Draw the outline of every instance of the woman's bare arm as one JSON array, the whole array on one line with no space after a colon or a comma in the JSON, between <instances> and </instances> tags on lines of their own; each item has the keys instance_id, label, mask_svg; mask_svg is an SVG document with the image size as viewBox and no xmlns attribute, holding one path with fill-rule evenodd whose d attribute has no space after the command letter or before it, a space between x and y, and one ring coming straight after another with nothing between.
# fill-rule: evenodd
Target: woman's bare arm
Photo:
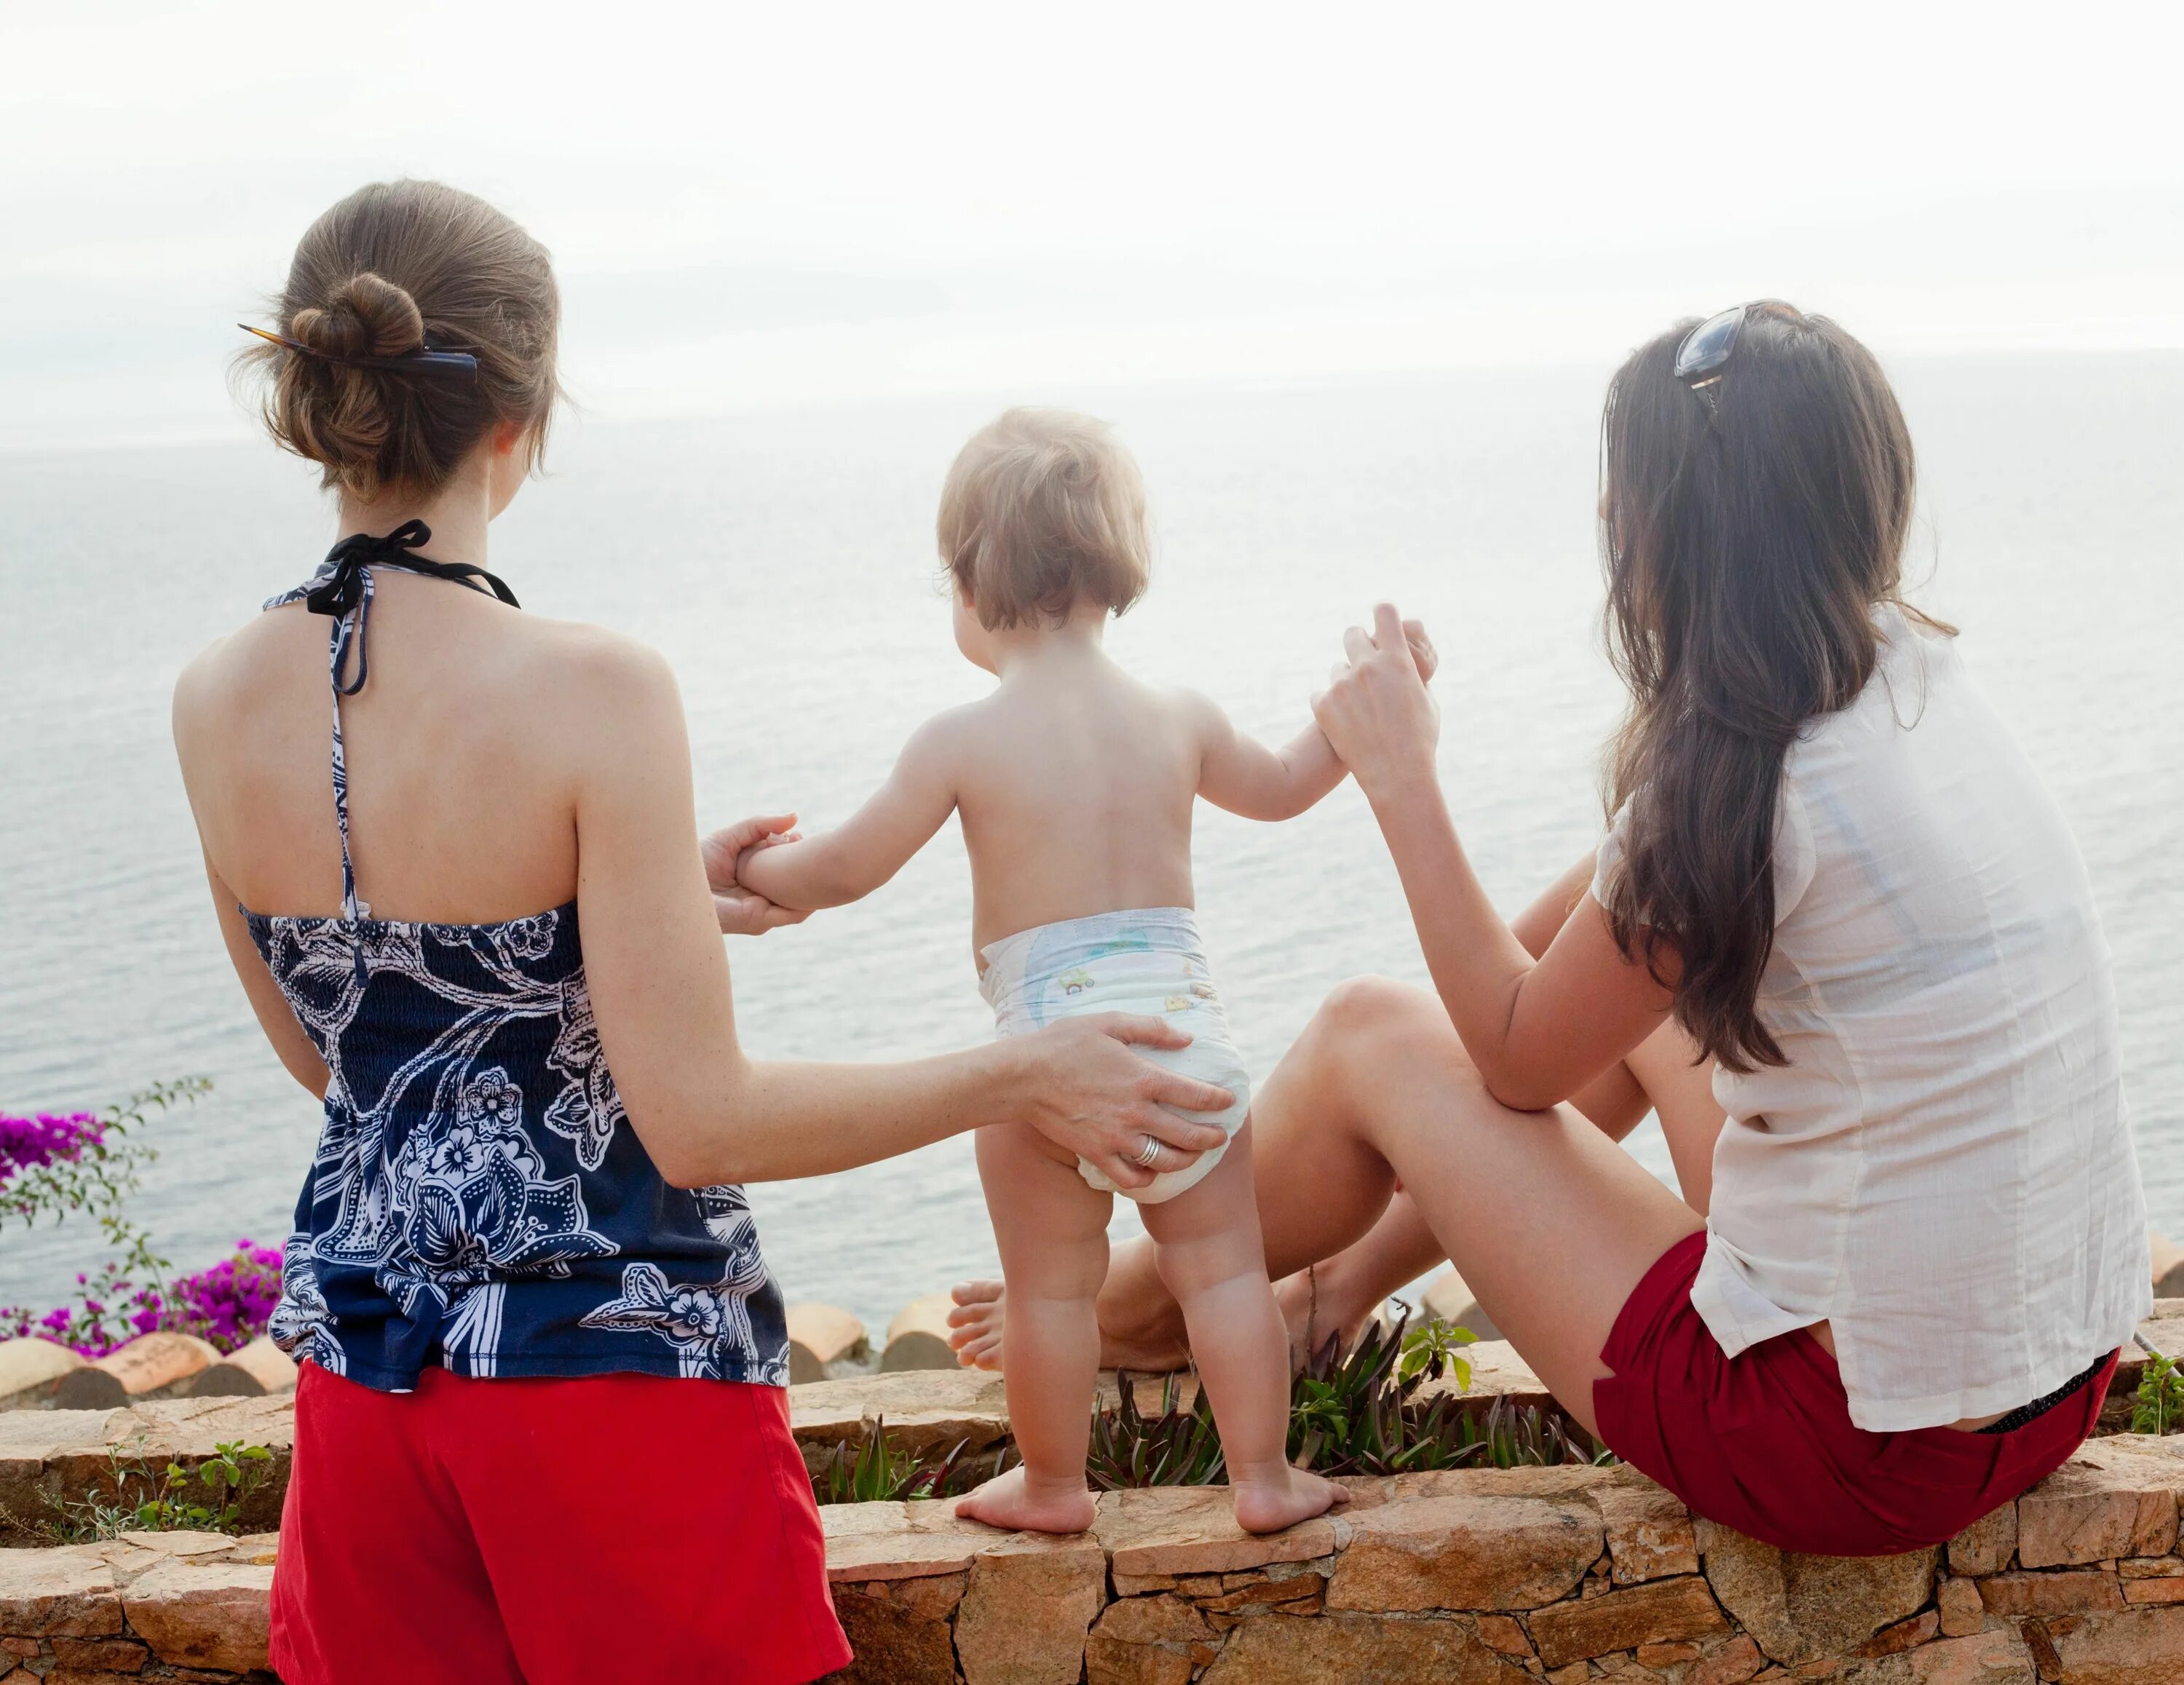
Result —
<instances>
[{"instance_id":1,"label":"woman's bare arm","mask_svg":"<svg viewBox=\"0 0 2184 1685\"><path fill-rule=\"evenodd\" d=\"M207 858L206 870L223 940L254 1012L285 1070L315 1096L323 1100L332 1079L329 1067L302 1026L251 938L237 898Z\"/></svg>"},{"instance_id":2,"label":"woman's bare arm","mask_svg":"<svg viewBox=\"0 0 2184 1685\"><path fill-rule=\"evenodd\" d=\"M1175 1046L1187 1039L1156 1019L1086 1018L974 1051L889 1065L772 1064L749 1060L736 1043L728 972L698 843L682 711L671 673L652 652L605 640L567 676L565 726L577 757L578 901L591 997L603 1048L632 1125L666 1180L688 1186L805 1176L882 1159L978 1126L1028 1122L1128 1187L1150 1179L1126 1159L1149 1134L1185 1153L1206 1150L1226 1139L1217 1126L1183 1122L1166 1105L1214 1112L1231 1104L1226 1092L1163 1071L1132 1054L1124 1042Z\"/></svg>"},{"instance_id":3,"label":"woman's bare arm","mask_svg":"<svg viewBox=\"0 0 2184 1685\"><path fill-rule=\"evenodd\" d=\"M1623 1058L1661 1022L1673 1003L1672 991L1617 948L1602 911L1587 898L1564 921L1537 960L1487 900L1457 837L1435 769L1438 717L1393 609L1383 603L1372 636L1353 627L1346 640L1350 663L1315 702L1315 715L1368 795L1399 872L1435 986L1473 1062L1496 1098L1515 1109L1536 1109L1568 1099Z\"/></svg>"}]
</instances>

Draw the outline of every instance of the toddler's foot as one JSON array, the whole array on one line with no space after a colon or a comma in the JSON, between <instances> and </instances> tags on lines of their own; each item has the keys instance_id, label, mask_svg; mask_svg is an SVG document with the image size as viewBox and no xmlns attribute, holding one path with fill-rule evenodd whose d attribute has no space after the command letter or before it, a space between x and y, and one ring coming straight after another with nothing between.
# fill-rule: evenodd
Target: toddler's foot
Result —
<instances>
[{"instance_id":1,"label":"toddler's foot","mask_svg":"<svg viewBox=\"0 0 2184 1685\"><path fill-rule=\"evenodd\" d=\"M956 1504L955 1515L1006 1529L1070 1534L1088 1531L1095 1518L1095 1499L1080 1478L1074 1483L1034 1484L1021 1464L986 1483Z\"/></svg>"},{"instance_id":2,"label":"toddler's foot","mask_svg":"<svg viewBox=\"0 0 2184 1685\"><path fill-rule=\"evenodd\" d=\"M1291 1468L1285 1479L1250 1482L1232 1486L1237 1524L1256 1535L1277 1532L1348 1503L1351 1495L1347 1488L1315 1474Z\"/></svg>"}]
</instances>

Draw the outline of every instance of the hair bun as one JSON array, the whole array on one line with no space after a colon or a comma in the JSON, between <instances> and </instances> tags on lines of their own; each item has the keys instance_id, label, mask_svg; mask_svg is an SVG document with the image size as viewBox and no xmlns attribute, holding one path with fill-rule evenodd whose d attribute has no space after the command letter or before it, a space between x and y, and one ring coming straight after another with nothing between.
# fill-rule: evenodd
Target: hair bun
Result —
<instances>
[{"instance_id":1,"label":"hair bun","mask_svg":"<svg viewBox=\"0 0 2184 1685\"><path fill-rule=\"evenodd\" d=\"M367 502L392 489L417 499L438 492L498 424L516 423L526 441L526 466L535 466L560 391L554 365L560 302L548 253L513 222L476 197L430 181L370 183L330 208L304 235L270 315L302 352L259 338L239 353L238 366L265 380L260 408L270 432L281 446L320 465L322 486ZM472 359L465 369L407 358L426 346L426 324Z\"/></svg>"},{"instance_id":2,"label":"hair bun","mask_svg":"<svg viewBox=\"0 0 2184 1685\"><path fill-rule=\"evenodd\" d=\"M408 291L376 274L366 271L354 275L337 287L322 305L296 310L289 325L289 335L316 353L334 358L392 358L421 348L425 341L424 320L419 306Z\"/></svg>"}]
</instances>

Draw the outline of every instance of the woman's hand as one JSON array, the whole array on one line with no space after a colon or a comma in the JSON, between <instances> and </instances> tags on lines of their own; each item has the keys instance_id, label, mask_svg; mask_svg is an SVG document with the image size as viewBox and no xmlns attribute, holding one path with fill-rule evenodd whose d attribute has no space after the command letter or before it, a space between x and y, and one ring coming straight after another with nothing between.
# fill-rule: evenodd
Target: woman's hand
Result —
<instances>
[{"instance_id":1,"label":"woman's hand","mask_svg":"<svg viewBox=\"0 0 2184 1685\"><path fill-rule=\"evenodd\" d=\"M701 841L701 852L720 928L724 934L760 935L777 927L801 923L810 914L783 908L737 882L737 865L749 849L794 837L794 814L753 817L712 833Z\"/></svg>"},{"instance_id":2,"label":"woman's hand","mask_svg":"<svg viewBox=\"0 0 2184 1685\"><path fill-rule=\"evenodd\" d=\"M1424 682L1438 661L1422 625L1403 622L1391 604L1377 605L1373 633L1354 626L1345 633L1346 661L1335 666L1328 688L1313 698L1314 717L1369 799L1376 802L1400 789L1435 780L1439 711Z\"/></svg>"},{"instance_id":3,"label":"woman's hand","mask_svg":"<svg viewBox=\"0 0 2184 1685\"><path fill-rule=\"evenodd\" d=\"M1227 1132L1217 1125L1188 1122L1167 1108L1219 1114L1234 1103L1228 1091L1157 1066L1130 1051L1130 1044L1173 1048L1189 1045L1190 1036L1160 1017L1106 1014L1069 1019L1006 1044L1031 1059L1024 1119L1055 1143L1094 1166L1121 1188L1144 1187L1160 1173L1181 1170L1227 1140ZM1158 1148L1148 1155L1148 1138Z\"/></svg>"}]
</instances>

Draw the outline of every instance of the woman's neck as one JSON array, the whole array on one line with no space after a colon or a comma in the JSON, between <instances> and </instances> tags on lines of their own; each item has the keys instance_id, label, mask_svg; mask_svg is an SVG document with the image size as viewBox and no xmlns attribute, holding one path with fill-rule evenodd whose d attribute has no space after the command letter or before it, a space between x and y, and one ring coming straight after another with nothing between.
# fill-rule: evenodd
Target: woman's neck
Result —
<instances>
[{"instance_id":1,"label":"woman's neck","mask_svg":"<svg viewBox=\"0 0 2184 1685\"><path fill-rule=\"evenodd\" d=\"M338 537L360 533L382 537L411 520L421 520L430 529L431 540L416 553L434 561L486 566L488 524L492 514L488 487L484 475L460 472L445 486L427 496L392 488L367 501L343 494L338 505Z\"/></svg>"}]
</instances>

